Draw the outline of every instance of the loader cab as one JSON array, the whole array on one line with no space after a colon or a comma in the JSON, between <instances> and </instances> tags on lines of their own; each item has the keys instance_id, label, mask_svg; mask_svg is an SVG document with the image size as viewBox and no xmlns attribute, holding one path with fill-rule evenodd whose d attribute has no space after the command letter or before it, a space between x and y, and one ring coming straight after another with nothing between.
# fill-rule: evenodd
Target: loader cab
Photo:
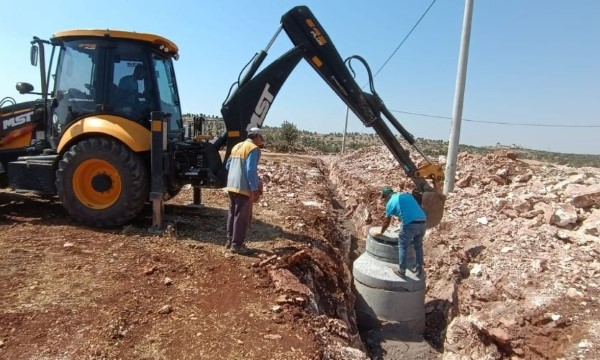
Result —
<instances>
[{"instance_id":1,"label":"loader cab","mask_svg":"<svg viewBox=\"0 0 600 360\"><path fill-rule=\"evenodd\" d=\"M50 42L59 48L58 59L54 76L54 89L50 95L51 139L56 145L67 128L80 119L97 116L114 116L136 122L145 127L150 128L150 112L155 111L162 111L170 113L169 136L173 138L180 138L182 133L182 120L179 97L172 59L177 59L177 47L168 40L155 35L105 30L76 30L56 33Z\"/></svg>"}]
</instances>

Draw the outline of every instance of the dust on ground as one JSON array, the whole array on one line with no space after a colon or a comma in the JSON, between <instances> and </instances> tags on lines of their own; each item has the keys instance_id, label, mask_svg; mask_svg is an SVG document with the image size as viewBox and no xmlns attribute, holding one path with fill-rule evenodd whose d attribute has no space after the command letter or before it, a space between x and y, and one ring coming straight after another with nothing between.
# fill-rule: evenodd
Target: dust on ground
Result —
<instances>
[{"instance_id":1,"label":"dust on ground","mask_svg":"<svg viewBox=\"0 0 600 360\"><path fill-rule=\"evenodd\" d=\"M312 158L272 157L266 155L260 169L271 178L260 204L255 204L253 225L248 236L249 246L259 250L254 257L232 256L223 252L228 200L227 194L221 190L202 190L202 199L205 206L197 209L188 206L192 198L192 189L186 188L165 207L168 230L164 236L151 235L147 230L151 223L151 211L149 205L132 224L112 229L87 228L73 222L57 200L29 194L0 193L0 358L13 359L301 359L341 358L349 354L362 359L354 315L349 273L337 251L341 235L334 229L336 211L330 206L327 179ZM297 187L304 188L303 195L292 192Z\"/></svg>"},{"instance_id":2,"label":"dust on ground","mask_svg":"<svg viewBox=\"0 0 600 360\"><path fill-rule=\"evenodd\" d=\"M87 228L73 222L56 199L0 191L0 359L347 359L386 358L374 351L370 338L362 342L355 316L350 265L364 249L363 237L370 226L381 224L383 210L377 199L380 186L391 185L397 190L410 188L411 183L384 147L373 147L330 158L266 153L259 169L266 182L265 195L255 206L249 245L259 251L254 257L227 256L223 251L228 199L223 190L202 190L203 209L191 208L192 190L187 188L166 205L168 233L160 237L146 232L152 221L149 206L131 225L106 230ZM498 359L576 359L599 358L600 210L600 170L593 168L578 168L521 162L512 154L475 155L463 153L459 157L456 191L448 198L444 220L425 239L427 284L425 340L438 352L432 356L447 359L477 358Z\"/></svg>"}]
</instances>

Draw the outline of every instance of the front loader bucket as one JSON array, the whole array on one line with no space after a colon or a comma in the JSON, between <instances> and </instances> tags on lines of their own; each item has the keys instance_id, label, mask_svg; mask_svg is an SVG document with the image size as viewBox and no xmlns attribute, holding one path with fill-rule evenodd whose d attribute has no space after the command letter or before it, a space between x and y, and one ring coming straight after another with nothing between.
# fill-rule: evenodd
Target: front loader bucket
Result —
<instances>
[{"instance_id":1,"label":"front loader bucket","mask_svg":"<svg viewBox=\"0 0 600 360\"><path fill-rule=\"evenodd\" d=\"M422 194L422 202L421 204L427 216L426 224L428 229L436 226L440 223L443 216L444 208L446 197L444 194L438 192L432 191L427 191Z\"/></svg>"}]
</instances>

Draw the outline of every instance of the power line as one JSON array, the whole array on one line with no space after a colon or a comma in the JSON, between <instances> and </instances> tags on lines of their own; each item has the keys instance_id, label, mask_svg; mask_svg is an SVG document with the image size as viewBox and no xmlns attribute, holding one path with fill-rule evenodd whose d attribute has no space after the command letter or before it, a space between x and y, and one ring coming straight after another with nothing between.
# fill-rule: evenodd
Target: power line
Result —
<instances>
[{"instance_id":1,"label":"power line","mask_svg":"<svg viewBox=\"0 0 600 360\"><path fill-rule=\"evenodd\" d=\"M391 54L383 64L375 73L373 77L376 77L378 74L387 64L400 48L405 42L419 24L429 11L437 0L433 0L429 6L415 24L403 39L397 47Z\"/></svg>"},{"instance_id":2,"label":"power line","mask_svg":"<svg viewBox=\"0 0 600 360\"><path fill-rule=\"evenodd\" d=\"M523 123L518 123L495 121L491 121L477 120L462 118L462 121L481 123L516 126L521 126L544 127L571 128L600 128L600 125L575 125L553 124L545 124ZM392 112L401 113L411 115L433 118L453 120L451 117L419 113L397 110L389 110Z\"/></svg>"},{"instance_id":3,"label":"power line","mask_svg":"<svg viewBox=\"0 0 600 360\"><path fill-rule=\"evenodd\" d=\"M575 125L553 124L516 123L496 121L489 121L477 120L462 118L462 121L491 124L514 126L548 127L563 128L600 128L600 125ZM373 76L374 79L388 63L413 32L430 10L437 0L433 0L418 20L396 48L376 72ZM398 110L391 110L389 111L399 113L433 118L453 120L450 117L410 112Z\"/></svg>"}]
</instances>

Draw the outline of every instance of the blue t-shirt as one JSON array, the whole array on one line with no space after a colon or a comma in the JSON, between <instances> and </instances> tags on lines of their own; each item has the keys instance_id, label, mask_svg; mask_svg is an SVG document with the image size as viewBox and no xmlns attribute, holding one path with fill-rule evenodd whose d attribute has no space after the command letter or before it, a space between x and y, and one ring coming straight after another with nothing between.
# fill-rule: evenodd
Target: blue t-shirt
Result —
<instances>
[{"instance_id":1,"label":"blue t-shirt","mask_svg":"<svg viewBox=\"0 0 600 360\"><path fill-rule=\"evenodd\" d=\"M396 193L391 196L386 205L386 217L396 216L402 219L402 224L406 225L414 221L426 221L426 214L413 196L408 193Z\"/></svg>"}]
</instances>

